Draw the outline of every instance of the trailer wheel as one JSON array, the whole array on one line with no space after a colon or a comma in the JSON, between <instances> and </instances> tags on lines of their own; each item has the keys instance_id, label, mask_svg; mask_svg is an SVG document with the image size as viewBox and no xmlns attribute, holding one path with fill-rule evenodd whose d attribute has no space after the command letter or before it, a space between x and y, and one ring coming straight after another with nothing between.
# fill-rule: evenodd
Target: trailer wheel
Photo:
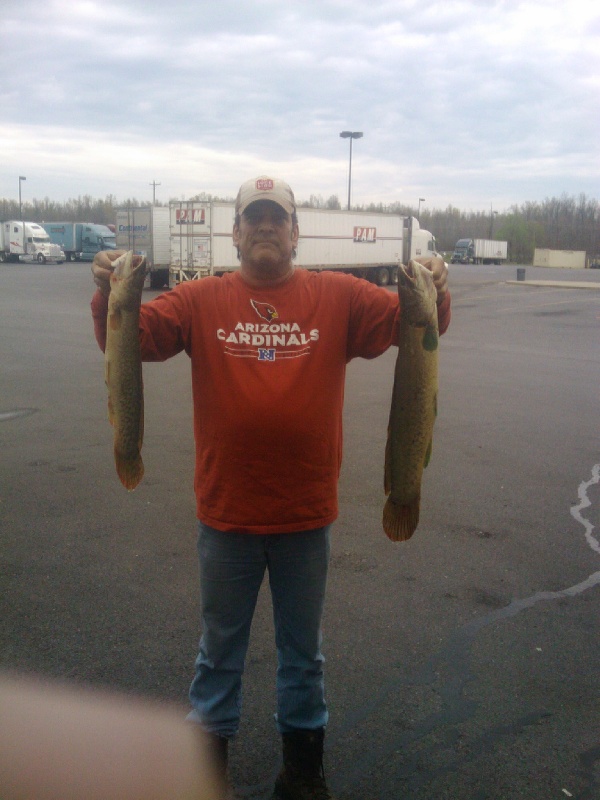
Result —
<instances>
[{"instance_id":1,"label":"trailer wheel","mask_svg":"<svg viewBox=\"0 0 600 800\"><path fill-rule=\"evenodd\" d=\"M382 286L387 286L390 282L390 276L389 271L385 266L377 270L376 279L377 285Z\"/></svg>"},{"instance_id":2,"label":"trailer wheel","mask_svg":"<svg viewBox=\"0 0 600 800\"><path fill-rule=\"evenodd\" d=\"M46 259L44 255L42 253L38 253L37 259L38 263L42 264L46 263Z\"/></svg>"},{"instance_id":3,"label":"trailer wheel","mask_svg":"<svg viewBox=\"0 0 600 800\"><path fill-rule=\"evenodd\" d=\"M1 251L0 252L0 263L4 263L7 261L7 257L5 252Z\"/></svg>"}]
</instances>

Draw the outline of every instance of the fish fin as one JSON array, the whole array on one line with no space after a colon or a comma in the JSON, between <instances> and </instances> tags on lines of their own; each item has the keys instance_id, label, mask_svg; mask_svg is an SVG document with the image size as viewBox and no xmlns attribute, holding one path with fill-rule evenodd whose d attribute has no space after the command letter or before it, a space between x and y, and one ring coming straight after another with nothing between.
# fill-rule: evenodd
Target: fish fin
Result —
<instances>
[{"instance_id":1,"label":"fish fin","mask_svg":"<svg viewBox=\"0 0 600 800\"><path fill-rule=\"evenodd\" d=\"M420 501L420 497L416 497L414 501L408 505L401 505L396 503L390 498L387 499L383 512L383 527L385 532L389 539L395 542L408 540L413 534L417 527L419 519Z\"/></svg>"},{"instance_id":2,"label":"fish fin","mask_svg":"<svg viewBox=\"0 0 600 800\"><path fill-rule=\"evenodd\" d=\"M115 415L113 405L111 401L110 391L109 390L108 399L108 418L110 423L114 428L115 420ZM110 385L110 363L107 358L105 361L105 384L108 389Z\"/></svg>"},{"instance_id":3,"label":"fish fin","mask_svg":"<svg viewBox=\"0 0 600 800\"><path fill-rule=\"evenodd\" d=\"M140 482L144 473L144 467L141 455L138 454L137 458L133 460L128 460L122 457L119 453L115 451L115 463L118 476L125 488L129 491L134 490Z\"/></svg>"},{"instance_id":4,"label":"fish fin","mask_svg":"<svg viewBox=\"0 0 600 800\"><path fill-rule=\"evenodd\" d=\"M427 467L430 461L432 452L432 438L429 442L425 456L424 463L424 467Z\"/></svg>"},{"instance_id":5,"label":"fish fin","mask_svg":"<svg viewBox=\"0 0 600 800\"><path fill-rule=\"evenodd\" d=\"M108 399L108 418L110 423L114 428L116 418L113 406L110 397Z\"/></svg>"},{"instance_id":6,"label":"fish fin","mask_svg":"<svg viewBox=\"0 0 600 800\"><path fill-rule=\"evenodd\" d=\"M118 330L121 326L121 313L119 308L115 305L112 309L108 317L109 323L111 330Z\"/></svg>"},{"instance_id":7,"label":"fish fin","mask_svg":"<svg viewBox=\"0 0 600 800\"><path fill-rule=\"evenodd\" d=\"M138 447L140 451L142 447L144 434L144 402L143 381L141 373L142 368L140 363L140 382L141 388L140 407L139 430L139 434Z\"/></svg>"},{"instance_id":8,"label":"fish fin","mask_svg":"<svg viewBox=\"0 0 600 800\"><path fill-rule=\"evenodd\" d=\"M388 427L387 439L385 449L384 476L384 491L386 495L389 495L391 488L392 462L392 455L391 450L392 446L391 441L391 428Z\"/></svg>"},{"instance_id":9,"label":"fish fin","mask_svg":"<svg viewBox=\"0 0 600 800\"><path fill-rule=\"evenodd\" d=\"M438 348L439 338L438 331L434 325L428 325L425 332L423 339L423 347L426 351L430 352L434 352Z\"/></svg>"}]
</instances>

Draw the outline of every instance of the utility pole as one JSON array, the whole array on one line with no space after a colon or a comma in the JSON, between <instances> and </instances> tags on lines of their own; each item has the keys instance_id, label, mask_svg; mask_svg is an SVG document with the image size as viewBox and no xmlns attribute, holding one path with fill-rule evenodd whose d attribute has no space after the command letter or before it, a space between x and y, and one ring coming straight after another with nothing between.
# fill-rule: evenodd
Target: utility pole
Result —
<instances>
[{"instance_id":1,"label":"utility pole","mask_svg":"<svg viewBox=\"0 0 600 800\"><path fill-rule=\"evenodd\" d=\"M149 184L153 187L153 206L157 205L156 204L156 200L155 198L156 192L156 186L160 186L162 184L155 181L154 181Z\"/></svg>"},{"instance_id":2,"label":"utility pole","mask_svg":"<svg viewBox=\"0 0 600 800\"><path fill-rule=\"evenodd\" d=\"M19 208L20 220L22 221L23 217L22 212L22 204L21 191L21 187L22 181L23 181L27 180L25 176L19 176Z\"/></svg>"}]
</instances>

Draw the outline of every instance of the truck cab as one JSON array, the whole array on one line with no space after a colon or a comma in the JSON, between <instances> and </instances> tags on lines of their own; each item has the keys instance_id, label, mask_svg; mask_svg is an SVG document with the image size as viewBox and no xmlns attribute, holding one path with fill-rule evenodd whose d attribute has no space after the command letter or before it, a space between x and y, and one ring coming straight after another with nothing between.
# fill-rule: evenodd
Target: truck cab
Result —
<instances>
[{"instance_id":1,"label":"truck cab","mask_svg":"<svg viewBox=\"0 0 600 800\"><path fill-rule=\"evenodd\" d=\"M76 258L82 260L88 260L92 261L97 252L108 250L112 250L116 249L116 234L106 226L98 224L82 224L81 251L76 254Z\"/></svg>"},{"instance_id":2,"label":"truck cab","mask_svg":"<svg viewBox=\"0 0 600 800\"><path fill-rule=\"evenodd\" d=\"M411 258L430 258L438 255L435 238L432 233L424 229L419 228L415 219L413 226L411 248Z\"/></svg>"},{"instance_id":3,"label":"truck cab","mask_svg":"<svg viewBox=\"0 0 600 800\"><path fill-rule=\"evenodd\" d=\"M471 262L474 256L473 247L473 239L461 239L457 241L451 260L451 263L461 263L466 264Z\"/></svg>"},{"instance_id":4,"label":"truck cab","mask_svg":"<svg viewBox=\"0 0 600 800\"><path fill-rule=\"evenodd\" d=\"M2 222L2 237L0 247L0 261L18 261L22 258L35 260L39 263L45 263L51 261L58 263L63 263L66 255L60 246L52 243L49 236L43 227L33 222L13 221Z\"/></svg>"}]
</instances>

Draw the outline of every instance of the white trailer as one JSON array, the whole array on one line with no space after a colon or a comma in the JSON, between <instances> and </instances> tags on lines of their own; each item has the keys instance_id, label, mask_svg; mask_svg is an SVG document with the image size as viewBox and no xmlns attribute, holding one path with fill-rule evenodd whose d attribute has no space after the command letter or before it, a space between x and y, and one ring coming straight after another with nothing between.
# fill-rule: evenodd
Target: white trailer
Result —
<instances>
[{"instance_id":1,"label":"white trailer","mask_svg":"<svg viewBox=\"0 0 600 800\"><path fill-rule=\"evenodd\" d=\"M148 206L141 207L118 209L116 215L116 248L122 250L133 250L135 254L144 256L150 276L150 287L155 288L161 288L169 283L170 254L169 231L169 206Z\"/></svg>"},{"instance_id":2,"label":"white trailer","mask_svg":"<svg viewBox=\"0 0 600 800\"><path fill-rule=\"evenodd\" d=\"M421 229L416 218L373 212L337 211L307 208L298 208L299 239L295 263L301 267L314 270L335 270L354 274L382 285L397 281L397 266L415 257L430 257L436 254L434 237L427 231ZM176 282L221 274L240 268L232 238L235 212L233 203L183 201L170 203L171 261L171 274Z\"/></svg>"},{"instance_id":3,"label":"white trailer","mask_svg":"<svg viewBox=\"0 0 600 800\"><path fill-rule=\"evenodd\" d=\"M560 250L556 250L541 248L535 248L534 253L533 266L576 269L584 269L586 266L586 251Z\"/></svg>"},{"instance_id":4,"label":"white trailer","mask_svg":"<svg viewBox=\"0 0 600 800\"><path fill-rule=\"evenodd\" d=\"M0 262L16 261L31 259L43 264L49 261L53 261L57 263L63 263L65 259L65 254L62 248L57 244L52 243L48 234L41 226L33 222L11 220L0 223Z\"/></svg>"}]
</instances>

